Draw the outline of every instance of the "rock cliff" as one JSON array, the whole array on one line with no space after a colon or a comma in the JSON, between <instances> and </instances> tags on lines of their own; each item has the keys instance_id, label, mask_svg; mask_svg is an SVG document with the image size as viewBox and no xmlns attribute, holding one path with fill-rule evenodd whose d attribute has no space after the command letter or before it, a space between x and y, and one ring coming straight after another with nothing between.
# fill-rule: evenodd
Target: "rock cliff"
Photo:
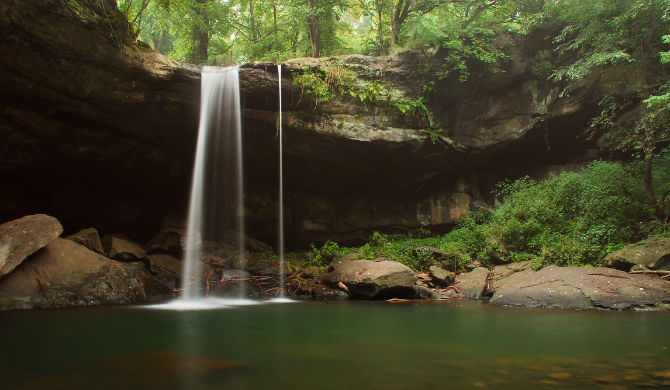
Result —
<instances>
[{"instance_id":1,"label":"rock cliff","mask_svg":"<svg viewBox=\"0 0 670 390\"><path fill-rule=\"evenodd\" d=\"M472 62L470 80L461 83L454 75L440 80L435 74L442 66L443 53L403 52L384 57L352 55L325 59L294 59L282 64L286 209L288 237L305 240L354 239L357 231L395 226L443 226L459 221L469 208L487 207L482 201L493 202L490 192L498 178L548 170L542 166L584 162L593 158L593 143L577 137L597 110L597 100L603 92L627 94L635 87L635 73L618 67L589 75L569 96L560 97L563 86L549 82L532 66L538 54L549 50L540 34L502 38L500 44L510 46L515 58L496 73ZM80 8L61 0L4 0L0 6L0 222L28 214L45 213L56 216L70 233L93 226L103 234L118 231L145 241L159 228L164 216L185 211L197 130L200 86L200 67L170 60L140 43L130 42L127 25L112 1L79 1ZM275 64L251 63L240 66L241 91L243 96L247 225L252 235L268 238L276 234L278 79ZM311 94L304 74L347 76L332 84L329 99ZM612 80L627 80L621 88L611 87Z\"/></svg>"}]
</instances>

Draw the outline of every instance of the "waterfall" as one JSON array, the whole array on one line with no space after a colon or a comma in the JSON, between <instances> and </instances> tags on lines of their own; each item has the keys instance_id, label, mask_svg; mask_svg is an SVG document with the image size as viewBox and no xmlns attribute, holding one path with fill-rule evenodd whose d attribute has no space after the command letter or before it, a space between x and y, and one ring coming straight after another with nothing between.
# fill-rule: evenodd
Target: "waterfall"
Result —
<instances>
[{"instance_id":1,"label":"waterfall","mask_svg":"<svg viewBox=\"0 0 670 390\"><path fill-rule=\"evenodd\" d=\"M218 238L229 229L235 229L239 234L238 248L241 255L244 251L244 228L241 117L238 67L203 67L201 85L201 104L199 128L191 191L186 238L182 245L185 249L183 300L193 300L200 297L200 281L203 277L201 257L202 245L204 241Z\"/></svg>"},{"instance_id":2,"label":"waterfall","mask_svg":"<svg viewBox=\"0 0 670 390\"><path fill-rule=\"evenodd\" d=\"M279 292L279 296L282 297L286 295L285 288L284 261L284 237L283 190L283 158L282 121L282 103L281 64L277 65L278 74L279 96L279 123L278 127L279 139L279 211L278 215L279 219L278 245L279 271L280 277Z\"/></svg>"}]
</instances>

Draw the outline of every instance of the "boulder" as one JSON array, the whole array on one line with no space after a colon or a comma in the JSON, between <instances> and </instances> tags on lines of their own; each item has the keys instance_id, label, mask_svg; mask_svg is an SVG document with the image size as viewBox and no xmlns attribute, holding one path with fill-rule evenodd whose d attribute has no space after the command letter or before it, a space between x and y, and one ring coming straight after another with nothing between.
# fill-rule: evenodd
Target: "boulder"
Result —
<instances>
[{"instance_id":1,"label":"boulder","mask_svg":"<svg viewBox=\"0 0 670 390\"><path fill-rule=\"evenodd\" d=\"M106 235L102 241L103 248L111 259L119 261L132 262L146 258L146 252L139 244L132 241L126 237L120 234L118 235Z\"/></svg>"},{"instance_id":2,"label":"boulder","mask_svg":"<svg viewBox=\"0 0 670 390\"><path fill-rule=\"evenodd\" d=\"M441 295L431 289L424 286L423 286L416 285L411 288L413 289L415 294L414 298L419 299L438 299L442 298Z\"/></svg>"},{"instance_id":3,"label":"boulder","mask_svg":"<svg viewBox=\"0 0 670 390\"><path fill-rule=\"evenodd\" d=\"M659 237L648 239L639 243L629 245L620 250L608 254L604 259L606 266L618 269L624 271L629 271L634 265L640 265L655 270L670 270L670 238Z\"/></svg>"},{"instance_id":4,"label":"boulder","mask_svg":"<svg viewBox=\"0 0 670 390\"><path fill-rule=\"evenodd\" d=\"M412 287L418 279L410 268L398 262L389 261L384 258L378 258L373 261L369 260L356 260L344 263L335 268L332 272L323 275L321 279L323 283L330 285L334 288L340 281L347 287L354 298L361 299L372 299L401 298L414 295Z\"/></svg>"},{"instance_id":5,"label":"boulder","mask_svg":"<svg viewBox=\"0 0 670 390\"><path fill-rule=\"evenodd\" d=\"M182 278L183 272L183 262L180 260L170 255L166 254L150 254L147 258L151 272L159 275L163 273L168 273L178 278Z\"/></svg>"},{"instance_id":6,"label":"boulder","mask_svg":"<svg viewBox=\"0 0 670 390\"><path fill-rule=\"evenodd\" d=\"M232 230L228 230L223 237L222 240L223 243L227 244L239 249L240 244L244 245L244 249L253 252L261 252L274 253L273 249L269 245L265 243L244 235Z\"/></svg>"},{"instance_id":7,"label":"boulder","mask_svg":"<svg viewBox=\"0 0 670 390\"><path fill-rule=\"evenodd\" d=\"M531 275L535 272L532 268L532 261L525 261L527 262L513 263L495 266L491 272L490 279L491 283L489 289L486 293L490 295L494 293L501 288L510 283L513 283L520 279Z\"/></svg>"},{"instance_id":8,"label":"boulder","mask_svg":"<svg viewBox=\"0 0 670 390\"><path fill-rule=\"evenodd\" d=\"M143 248L148 252L168 253L179 256L183 251L182 242L187 232L187 221L185 217L177 215L170 215L165 218L159 231Z\"/></svg>"},{"instance_id":9,"label":"boulder","mask_svg":"<svg viewBox=\"0 0 670 390\"><path fill-rule=\"evenodd\" d=\"M63 228L57 219L43 214L25 216L17 220L10 221L0 225L0 279L11 272L29 256L53 241L63 232Z\"/></svg>"},{"instance_id":10,"label":"boulder","mask_svg":"<svg viewBox=\"0 0 670 390\"><path fill-rule=\"evenodd\" d=\"M351 294L345 291L339 289L331 288L327 286L323 285L318 285L313 291L314 299L319 300L326 300L331 301L342 300L346 300L351 298Z\"/></svg>"},{"instance_id":11,"label":"boulder","mask_svg":"<svg viewBox=\"0 0 670 390\"><path fill-rule=\"evenodd\" d=\"M533 274L507 284L499 289L493 296L490 303L500 305L584 309L599 308L619 310L635 307L647 307L657 304L670 302L670 282L652 278L646 275L630 274L610 268L589 268L549 266Z\"/></svg>"},{"instance_id":12,"label":"boulder","mask_svg":"<svg viewBox=\"0 0 670 390\"><path fill-rule=\"evenodd\" d=\"M15 308L52 308L74 306L154 302L172 297L171 291L146 272L137 267L107 259L70 240L58 238L26 260L10 274L0 282L0 308L8 309Z\"/></svg>"},{"instance_id":13,"label":"boulder","mask_svg":"<svg viewBox=\"0 0 670 390\"><path fill-rule=\"evenodd\" d=\"M432 282L439 285L448 286L454 283L455 277L453 273L446 270L438 266L429 266L429 272L432 279Z\"/></svg>"},{"instance_id":14,"label":"boulder","mask_svg":"<svg viewBox=\"0 0 670 390\"><path fill-rule=\"evenodd\" d=\"M84 246L90 250L101 255L104 255L104 251L100 240L99 235L97 230L93 228L87 228L89 229L84 229L72 235L65 237L65 238Z\"/></svg>"},{"instance_id":15,"label":"boulder","mask_svg":"<svg viewBox=\"0 0 670 390\"><path fill-rule=\"evenodd\" d=\"M452 285L459 290L459 295L465 298L471 298L478 299L484 296L486 287L486 280L489 273L489 270L483 267L479 267L467 273L463 273L456 276L455 283Z\"/></svg>"}]
</instances>

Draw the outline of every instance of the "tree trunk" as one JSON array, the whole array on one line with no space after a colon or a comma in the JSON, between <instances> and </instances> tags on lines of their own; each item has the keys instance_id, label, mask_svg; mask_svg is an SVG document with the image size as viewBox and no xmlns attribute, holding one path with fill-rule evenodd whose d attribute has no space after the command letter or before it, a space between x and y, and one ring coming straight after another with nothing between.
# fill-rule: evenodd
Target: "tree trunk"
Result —
<instances>
[{"instance_id":1,"label":"tree trunk","mask_svg":"<svg viewBox=\"0 0 670 390\"><path fill-rule=\"evenodd\" d=\"M208 60L209 33L206 28L204 30L198 23L194 23L192 34L192 38L194 43L188 55L188 61L195 64L202 64L207 62ZM208 24L208 21L205 13L201 6L213 0L195 0L198 5L194 10L197 16L201 18Z\"/></svg>"},{"instance_id":2,"label":"tree trunk","mask_svg":"<svg viewBox=\"0 0 670 390\"><path fill-rule=\"evenodd\" d=\"M383 54L384 39L383 38L383 8L382 0L376 0L377 4L378 22L378 37L379 43L378 54Z\"/></svg>"},{"instance_id":3,"label":"tree trunk","mask_svg":"<svg viewBox=\"0 0 670 390\"><path fill-rule=\"evenodd\" d=\"M251 34L252 40L254 43L257 42L258 37L256 32L256 28L254 10L254 4L253 0L250 0L249 3L250 20Z\"/></svg>"},{"instance_id":4,"label":"tree trunk","mask_svg":"<svg viewBox=\"0 0 670 390\"><path fill-rule=\"evenodd\" d=\"M389 14L391 22L391 28L392 32L391 35L391 47L390 51L393 52L395 51L396 39L397 35L396 26L396 19L394 15L393 0L389 0Z\"/></svg>"},{"instance_id":5,"label":"tree trunk","mask_svg":"<svg viewBox=\"0 0 670 390\"><path fill-rule=\"evenodd\" d=\"M154 50L158 51L158 52L162 53L163 48L165 41L167 33L167 31L163 30L158 36L155 41L154 44Z\"/></svg>"},{"instance_id":6,"label":"tree trunk","mask_svg":"<svg viewBox=\"0 0 670 390\"><path fill-rule=\"evenodd\" d=\"M643 119L645 133L644 149L645 151L645 170L643 180L645 191L648 199L652 207L654 215L659 219L664 220L668 217L663 209L663 204L657 200L653 187L652 180L652 175L653 161L656 144L656 131L655 124ZM645 100L651 95L649 79L649 64L653 41L658 27L658 17L655 7L655 0L650 0L650 10L652 21L650 32L646 42L642 44L643 66L643 94L642 99ZM642 109L643 118L646 114L646 108L643 104Z\"/></svg>"},{"instance_id":7,"label":"tree trunk","mask_svg":"<svg viewBox=\"0 0 670 390\"><path fill-rule=\"evenodd\" d=\"M316 58L320 57L320 30L318 16L315 15L307 16L308 34L311 42L312 50L311 56ZM315 7L314 0L308 0L307 3L310 10L315 11Z\"/></svg>"}]
</instances>

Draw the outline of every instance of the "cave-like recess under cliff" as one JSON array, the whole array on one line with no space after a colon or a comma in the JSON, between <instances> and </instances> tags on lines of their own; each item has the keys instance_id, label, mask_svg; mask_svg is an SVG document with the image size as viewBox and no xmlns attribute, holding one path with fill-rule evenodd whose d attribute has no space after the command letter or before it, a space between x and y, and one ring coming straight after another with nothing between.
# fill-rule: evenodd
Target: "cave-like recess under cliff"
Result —
<instances>
[{"instance_id":1,"label":"cave-like recess under cliff","mask_svg":"<svg viewBox=\"0 0 670 390\"><path fill-rule=\"evenodd\" d=\"M405 51L382 57L354 55L318 59L300 58L283 63L284 144L287 236L292 240L314 241L355 239L360 231L381 230L394 226L443 228L461 220L469 208L481 208L494 202L491 192L497 180L529 174L539 177L553 170L576 169L597 157L596 143L579 136L597 111L597 103L602 93L630 94L637 82L634 70L613 67L591 74L566 97L558 97L563 87L534 75L529 64L537 52L550 50L543 34L509 37L502 43L512 48L513 56L500 73L486 72L483 65L471 62L472 75L467 82L459 82L456 77L436 78L445 53ZM140 43L128 43L122 31L129 31L113 0L92 3L96 5L81 11L60 0L4 0L0 5L0 222L40 212L58 217L68 234L92 226L103 234L120 232L141 241L149 239L159 228L165 215L185 213L197 132L200 85L199 66L173 61ZM240 78L243 107L247 219L249 234L261 238L275 237L277 223L278 85L276 64L251 63L240 66ZM385 86L375 102L364 102L348 94L337 94L328 102L315 102L293 85L293 76L311 68L326 72L334 66L344 67L356 75L348 87L362 89L374 82ZM427 97L430 121L404 116L380 102L412 101ZM427 123L443 129L431 139ZM422 86L433 80L434 90L426 95ZM613 80L626 80L618 90L610 86Z\"/></svg>"}]
</instances>

